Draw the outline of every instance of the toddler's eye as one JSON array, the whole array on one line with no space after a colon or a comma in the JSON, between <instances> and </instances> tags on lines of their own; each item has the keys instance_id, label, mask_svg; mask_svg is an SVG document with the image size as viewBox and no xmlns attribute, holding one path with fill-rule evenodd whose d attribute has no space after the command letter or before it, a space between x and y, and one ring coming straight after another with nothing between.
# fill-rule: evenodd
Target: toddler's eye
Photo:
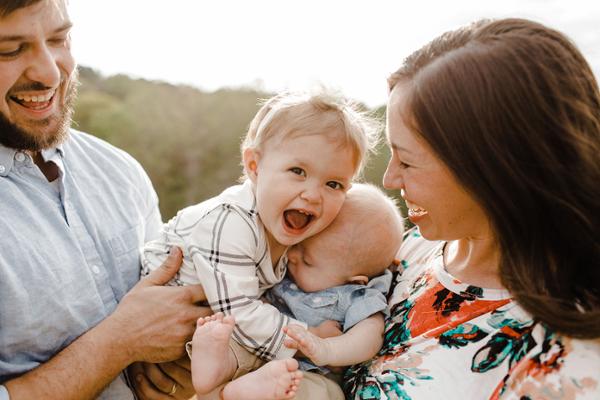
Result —
<instances>
[{"instance_id":1,"label":"toddler's eye","mask_svg":"<svg viewBox=\"0 0 600 400\"><path fill-rule=\"evenodd\" d=\"M343 190L344 186L340 183L335 181L329 181L328 183L327 181L327 186L328 186L333 189L338 190Z\"/></svg>"},{"instance_id":2,"label":"toddler's eye","mask_svg":"<svg viewBox=\"0 0 600 400\"><path fill-rule=\"evenodd\" d=\"M297 175L303 176L306 176L306 173L302 168L298 167L293 167L288 170Z\"/></svg>"}]
</instances>

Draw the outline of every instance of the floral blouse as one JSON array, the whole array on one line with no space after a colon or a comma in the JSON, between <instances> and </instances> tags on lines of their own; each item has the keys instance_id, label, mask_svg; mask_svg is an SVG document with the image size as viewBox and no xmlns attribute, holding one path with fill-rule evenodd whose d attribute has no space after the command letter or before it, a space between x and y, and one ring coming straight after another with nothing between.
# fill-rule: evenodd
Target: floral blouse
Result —
<instances>
[{"instance_id":1,"label":"floral blouse","mask_svg":"<svg viewBox=\"0 0 600 400\"><path fill-rule=\"evenodd\" d=\"M351 367L346 372L343 387L348 399L518 399L522 400L545 399L600 399L600 340L579 340L560 335L541 323L536 321L515 302L505 290L482 288L462 283L445 271L443 260L444 242L430 242L422 238L416 228L408 232L399 254L401 266L390 302L390 316L387 318L382 349L372 360Z\"/></svg>"}]
</instances>

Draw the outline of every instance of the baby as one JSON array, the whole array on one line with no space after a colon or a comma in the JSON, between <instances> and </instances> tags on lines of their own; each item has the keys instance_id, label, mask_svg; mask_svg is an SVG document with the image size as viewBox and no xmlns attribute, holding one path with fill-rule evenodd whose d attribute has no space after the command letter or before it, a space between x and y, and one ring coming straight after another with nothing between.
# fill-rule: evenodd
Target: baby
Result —
<instances>
[{"instance_id":1,"label":"baby","mask_svg":"<svg viewBox=\"0 0 600 400\"><path fill-rule=\"evenodd\" d=\"M300 350L312 363L301 361L301 367L305 372L296 395L296 399L326 399L343 398L343 394L338 385L328 378L336 379L323 366L347 366L370 359L378 352L381 346L384 327L383 314L387 314L386 294L391 284L391 272L386 268L393 263L402 239L403 221L395 203L374 185L354 184L347 194L346 199L336 219L323 231L290 248L288 252L288 277L265 293L265 299L284 313L317 329L312 333L301 325L293 324L282 329L289 335L285 342L286 346ZM338 321L344 332L341 336L321 338L330 335L325 328L319 329L326 320ZM200 321L200 331L205 322L220 323L222 318L213 316ZM244 377L246 384L257 377L250 374Z\"/></svg>"},{"instance_id":2,"label":"baby","mask_svg":"<svg viewBox=\"0 0 600 400\"><path fill-rule=\"evenodd\" d=\"M320 234L307 239L288 251L288 277L267 293L267 299L282 311L312 326L319 326L324 320L334 320L339 322L344 333L337 337L321 338L299 325L290 325L283 329L289 337L286 341L286 346L300 350L312 363L300 363L303 370L328 374L328 370L314 366L347 366L370 359L380 350L383 338L384 324L383 314L387 314L387 304L386 295L391 283L391 272L386 268L395 262L395 255L401 244L403 231L403 220L395 203L374 185L356 184L349 191L344 205L333 223ZM315 385L315 381L328 379L319 375L301 382L298 398L335 398L334 392L339 390L338 397L344 398L340 389L331 387L331 382ZM322 393L322 387L328 387L328 393Z\"/></svg>"},{"instance_id":3,"label":"baby","mask_svg":"<svg viewBox=\"0 0 600 400\"><path fill-rule=\"evenodd\" d=\"M360 171L375 134L374 124L350 104L323 93L317 95L299 94L286 94L275 96L263 105L251 123L242 147L242 160L246 179L243 184L230 187L216 197L182 210L165 225L160 239L146 244L143 254L143 273L159 267L173 245L181 247L184 255L183 264L173 285L202 284L209 304L216 316L200 323L193 340L192 371L194 386L199 396L207 395L229 380L254 370L249 380L238 379L216 393L224 398L267 399L290 398L294 396L301 375L296 361L291 359L296 350L283 345L285 336L281 327L291 324L307 325L283 314L272 305L263 303L260 299L265 290L280 282L286 273L286 249L318 233L329 225L339 212L353 179ZM271 360L264 368L259 368L264 362Z\"/></svg>"}]
</instances>

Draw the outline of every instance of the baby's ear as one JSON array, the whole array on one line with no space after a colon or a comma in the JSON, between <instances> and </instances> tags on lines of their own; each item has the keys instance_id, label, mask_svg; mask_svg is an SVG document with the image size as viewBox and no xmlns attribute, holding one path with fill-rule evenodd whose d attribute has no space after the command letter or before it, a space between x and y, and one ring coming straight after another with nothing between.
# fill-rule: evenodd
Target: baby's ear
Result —
<instances>
[{"instance_id":1,"label":"baby's ear","mask_svg":"<svg viewBox=\"0 0 600 400\"><path fill-rule=\"evenodd\" d=\"M259 154L257 150L252 148L246 148L243 152L243 163L246 174L252 182L256 183L256 178L258 174L258 170Z\"/></svg>"},{"instance_id":2,"label":"baby's ear","mask_svg":"<svg viewBox=\"0 0 600 400\"><path fill-rule=\"evenodd\" d=\"M367 276L363 275L355 275L357 276L353 276L348 279L348 283L354 284L367 285L369 281L369 279Z\"/></svg>"}]
</instances>

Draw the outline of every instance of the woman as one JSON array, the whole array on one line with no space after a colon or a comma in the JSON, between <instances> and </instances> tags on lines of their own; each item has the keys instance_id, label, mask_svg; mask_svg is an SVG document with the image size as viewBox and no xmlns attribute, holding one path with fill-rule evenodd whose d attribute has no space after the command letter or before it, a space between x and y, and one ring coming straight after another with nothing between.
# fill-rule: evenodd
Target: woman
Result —
<instances>
[{"instance_id":1,"label":"woman","mask_svg":"<svg viewBox=\"0 0 600 400\"><path fill-rule=\"evenodd\" d=\"M385 187L400 189L416 229L409 232L400 252L402 267L390 300L391 314L386 323L384 346L375 359L350 369L344 386L348 397L363 399L481 399L600 398L600 265L600 96L597 82L582 55L563 34L528 20L481 21L465 28L446 33L411 55L389 81L391 91L388 108L388 138L393 152L384 179Z\"/></svg>"}]
</instances>

